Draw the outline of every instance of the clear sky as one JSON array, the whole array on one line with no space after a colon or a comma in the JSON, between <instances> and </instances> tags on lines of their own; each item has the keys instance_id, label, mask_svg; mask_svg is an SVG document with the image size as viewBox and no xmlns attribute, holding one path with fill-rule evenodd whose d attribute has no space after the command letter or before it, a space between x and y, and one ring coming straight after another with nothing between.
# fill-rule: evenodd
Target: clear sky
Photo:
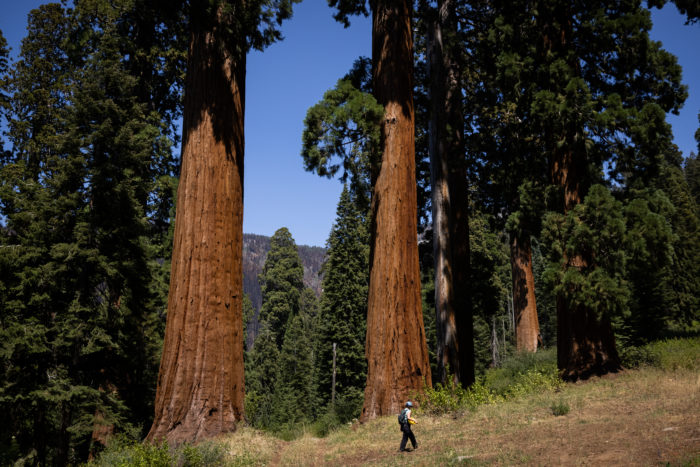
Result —
<instances>
[{"instance_id":1,"label":"clear sky","mask_svg":"<svg viewBox=\"0 0 700 467\"><path fill-rule=\"evenodd\" d=\"M347 72L357 57L371 55L371 21L357 16L348 30L335 22L325 0L306 0L295 6L294 17L283 25L284 41L273 45L263 52L251 52L247 63L245 184L244 203L244 232L270 236L280 227L288 227L298 244L323 246L334 222L336 205L342 188L337 180L329 180L304 171L300 153L303 122L307 109L321 99L325 91ZM698 113L700 109L700 63L697 52L700 42L700 24L685 26L684 19L671 4L662 10L652 9L654 24L651 38L661 41L666 49L676 55L683 68L683 82L689 86L689 96L679 116L669 115L676 143L686 156L698 148L693 136L698 127ZM36 0L0 0L0 28L15 54L25 33L27 12L46 1Z\"/></svg>"}]
</instances>

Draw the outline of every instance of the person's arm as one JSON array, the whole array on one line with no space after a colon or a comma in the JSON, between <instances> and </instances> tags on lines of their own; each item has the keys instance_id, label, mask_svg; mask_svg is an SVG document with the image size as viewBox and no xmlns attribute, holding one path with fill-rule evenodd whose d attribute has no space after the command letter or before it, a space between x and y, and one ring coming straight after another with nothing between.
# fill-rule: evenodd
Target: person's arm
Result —
<instances>
[{"instance_id":1,"label":"person's arm","mask_svg":"<svg viewBox=\"0 0 700 467\"><path fill-rule=\"evenodd\" d=\"M407 415L407 420L410 422L417 423L417 421L410 415L412 415L412 411L410 410L408 410Z\"/></svg>"}]
</instances>

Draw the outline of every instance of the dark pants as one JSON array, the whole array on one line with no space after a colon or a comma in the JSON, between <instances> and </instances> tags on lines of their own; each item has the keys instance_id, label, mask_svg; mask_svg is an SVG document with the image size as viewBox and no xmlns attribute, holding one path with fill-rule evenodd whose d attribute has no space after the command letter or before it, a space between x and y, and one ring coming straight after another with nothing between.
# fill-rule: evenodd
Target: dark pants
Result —
<instances>
[{"instance_id":1,"label":"dark pants","mask_svg":"<svg viewBox=\"0 0 700 467\"><path fill-rule=\"evenodd\" d=\"M402 440L400 446L400 451L404 451L408 440L410 439L414 449L418 448L417 447L417 443L414 435L412 431L409 423L405 423L400 427L403 434Z\"/></svg>"}]
</instances>

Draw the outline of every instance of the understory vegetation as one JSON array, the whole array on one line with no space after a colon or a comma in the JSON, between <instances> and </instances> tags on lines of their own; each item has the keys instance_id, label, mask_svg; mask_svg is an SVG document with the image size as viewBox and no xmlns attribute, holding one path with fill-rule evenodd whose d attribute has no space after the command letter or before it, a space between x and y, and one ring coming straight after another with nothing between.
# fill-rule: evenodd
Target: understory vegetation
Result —
<instances>
[{"instance_id":1,"label":"understory vegetation","mask_svg":"<svg viewBox=\"0 0 700 467\"><path fill-rule=\"evenodd\" d=\"M627 370L612 379L596 378L586 383L566 384L557 377L556 354L552 348L533 354L517 354L505 360L500 368L490 368L469 390L457 385L435 385L418 398L419 407L416 411L419 423L415 429L420 443L428 434L428 429L434 429L445 420L453 420L462 425L477 425L487 420L497 420L491 431L497 433L503 431L518 418L523 416L532 422L537 416L565 419L573 413L581 414L601 390L610 392L609 398L603 397L601 402L620 405L632 404L630 392L651 391L652 395L642 393L638 396L654 403L653 392L665 390L660 381L677 381L682 385L674 390L686 391L688 403L698 399L697 391L687 384L700 369L700 337L656 341L643 346L625 348L623 354ZM145 466L264 465L273 464L292 465L298 452L317 447L318 443L347 444L359 448L358 433L362 430L375 430L364 435L368 438L386 437L385 442L398 442L401 436L391 430L396 423L395 417L386 417L372 424L338 423L338 418L329 413L313 424L298 424L276 435L249 427L241 427L235 434L212 441L170 449L165 444L154 446L142 444L137 440L115 438L98 458L87 465L94 466ZM433 457L436 463L444 465L482 465L472 457L461 456L453 449L446 448ZM700 460L700 452L675 453L691 464ZM325 458L325 463L343 462L345 451L339 449L333 456ZM537 459L506 457L499 458L515 464L533 462L537 463ZM369 457L358 463L392 464ZM312 463L309 457L295 459L303 465ZM627 384L640 385L642 389L633 391L626 388ZM280 453L280 449L288 449L290 458ZM460 440L464 435L458 432L453 437ZM655 409L657 415L664 410L659 407ZM659 393L658 405L664 400Z\"/></svg>"}]
</instances>

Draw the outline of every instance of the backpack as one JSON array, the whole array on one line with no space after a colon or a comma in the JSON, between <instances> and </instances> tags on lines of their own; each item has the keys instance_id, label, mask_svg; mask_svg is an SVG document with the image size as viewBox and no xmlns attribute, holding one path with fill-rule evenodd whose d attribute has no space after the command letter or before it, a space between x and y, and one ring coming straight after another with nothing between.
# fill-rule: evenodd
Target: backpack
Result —
<instances>
[{"instance_id":1,"label":"backpack","mask_svg":"<svg viewBox=\"0 0 700 467\"><path fill-rule=\"evenodd\" d=\"M407 423L408 422L407 417L407 411L410 409L404 408L398 416L398 421L399 425L402 425Z\"/></svg>"}]
</instances>

